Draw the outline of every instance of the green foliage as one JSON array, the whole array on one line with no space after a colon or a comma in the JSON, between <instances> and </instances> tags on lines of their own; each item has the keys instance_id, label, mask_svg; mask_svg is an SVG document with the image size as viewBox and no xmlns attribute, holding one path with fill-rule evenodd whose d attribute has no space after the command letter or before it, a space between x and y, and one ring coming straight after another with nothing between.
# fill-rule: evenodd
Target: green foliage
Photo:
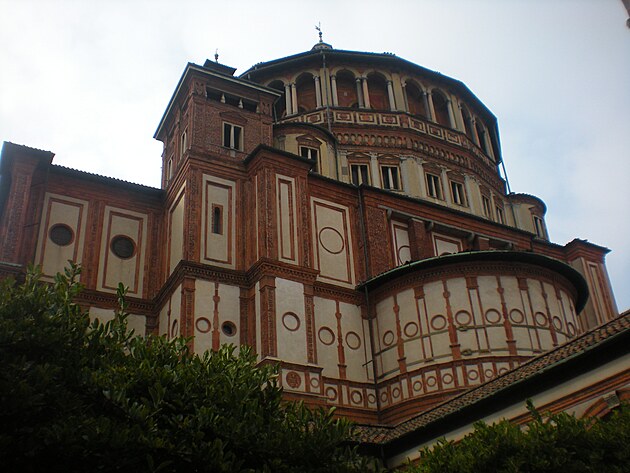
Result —
<instances>
[{"instance_id":1,"label":"green foliage","mask_svg":"<svg viewBox=\"0 0 630 473\"><path fill-rule=\"evenodd\" d=\"M410 473L484 473L488 472L507 473L563 473L598 472L621 473L630 471L630 407L624 406L607 420L579 419L566 413L550 414L544 417L528 402L533 419L524 429L505 420L492 425L479 422L474 425L474 431L457 443L442 439L433 447L421 450L421 459L417 465L406 470Z\"/></svg>"},{"instance_id":2,"label":"green foliage","mask_svg":"<svg viewBox=\"0 0 630 473\"><path fill-rule=\"evenodd\" d=\"M338 472L369 471L367 461L345 444L353 429L347 421L333 419L332 411L310 411L301 404L283 402L276 382L277 370L271 366L256 366L256 355L246 348L223 347L217 352L198 356L190 353L185 339L167 340L161 337L138 337L127 331L123 287L118 288L121 307L113 320L106 323L90 322L88 314L72 301L80 290L77 280L80 269L73 265L64 275L57 275L53 284L41 284L37 271L30 271L22 285L7 281L0 283L0 463L5 471L35 472L122 471L145 472Z\"/></svg>"}]
</instances>

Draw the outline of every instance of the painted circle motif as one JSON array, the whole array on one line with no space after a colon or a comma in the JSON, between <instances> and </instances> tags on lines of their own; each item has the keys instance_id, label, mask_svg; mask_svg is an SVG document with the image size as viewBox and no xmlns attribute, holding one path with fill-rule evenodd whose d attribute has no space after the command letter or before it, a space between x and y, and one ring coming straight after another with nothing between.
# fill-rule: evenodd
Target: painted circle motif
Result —
<instances>
[{"instance_id":1,"label":"painted circle motif","mask_svg":"<svg viewBox=\"0 0 630 473\"><path fill-rule=\"evenodd\" d=\"M394 387L392 390L392 396L394 399L398 399L400 397L401 393L401 391L399 387Z\"/></svg>"},{"instance_id":2,"label":"painted circle motif","mask_svg":"<svg viewBox=\"0 0 630 473\"><path fill-rule=\"evenodd\" d=\"M535 315L535 320L536 324L543 327L547 326L548 321L546 316L544 313L538 312Z\"/></svg>"},{"instance_id":3,"label":"painted circle motif","mask_svg":"<svg viewBox=\"0 0 630 473\"><path fill-rule=\"evenodd\" d=\"M70 227L64 224L55 224L50 228L49 233L49 237L52 242L59 246L68 246L73 242L74 238L74 233Z\"/></svg>"},{"instance_id":4,"label":"painted circle motif","mask_svg":"<svg viewBox=\"0 0 630 473\"><path fill-rule=\"evenodd\" d=\"M509 317L512 323L517 324L522 324L524 321L524 315L521 311L517 309L512 309L514 310L510 311Z\"/></svg>"},{"instance_id":5,"label":"painted circle motif","mask_svg":"<svg viewBox=\"0 0 630 473\"><path fill-rule=\"evenodd\" d=\"M449 373L447 373L442 376L442 380L444 384L451 384L453 381L453 375Z\"/></svg>"},{"instance_id":6,"label":"painted circle motif","mask_svg":"<svg viewBox=\"0 0 630 473\"><path fill-rule=\"evenodd\" d=\"M287 385L292 388L295 389L299 388L302 382L300 375L296 372L295 371L291 371L287 373L286 378Z\"/></svg>"},{"instance_id":7,"label":"painted circle motif","mask_svg":"<svg viewBox=\"0 0 630 473\"><path fill-rule=\"evenodd\" d=\"M354 332L350 331L346 335L345 339L346 343L349 348L354 350L358 349L361 345L361 340L358 334Z\"/></svg>"},{"instance_id":8,"label":"painted circle motif","mask_svg":"<svg viewBox=\"0 0 630 473\"><path fill-rule=\"evenodd\" d=\"M398 261L400 265L404 264L410 261L410 248L407 244L398 248L397 253Z\"/></svg>"},{"instance_id":9,"label":"painted circle motif","mask_svg":"<svg viewBox=\"0 0 630 473\"><path fill-rule=\"evenodd\" d=\"M333 387L329 387L327 388L326 389L326 396L329 400L334 401L337 399L337 392L335 388Z\"/></svg>"},{"instance_id":10,"label":"painted circle motif","mask_svg":"<svg viewBox=\"0 0 630 473\"><path fill-rule=\"evenodd\" d=\"M408 322L404 327L403 331L406 336L410 338L411 338L417 335L418 331L418 325L414 322Z\"/></svg>"},{"instance_id":11,"label":"painted circle motif","mask_svg":"<svg viewBox=\"0 0 630 473\"><path fill-rule=\"evenodd\" d=\"M382 392L380 396L382 402L387 402L389 398L388 394L386 392Z\"/></svg>"},{"instance_id":12,"label":"painted circle motif","mask_svg":"<svg viewBox=\"0 0 630 473\"><path fill-rule=\"evenodd\" d=\"M494 371L491 369L486 369L484 373L485 377L488 379L490 379L494 377Z\"/></svg>"},{"instance_id":13,"label":"painted circle motif","mask_svg":"<svg viewBox=\"0 0 630 473\"><path fill-rule=\"evenodd\" d=\"M211 327L210 321L207 318L203 317L199 317L196 321L195 325L196 325L197 330L202 333L206 333L210 331Z\"/></svg>"},{"instance_id":14,"label":"painted circle motif","mask_svg":"<svg viewBox=\"0 0 630 473\"><path fill-rule=\"evenodd\" d=\"M469 379L474 381L477 380L479 378L479 374L477 370L471 369L467 371L468 380Z\"/></svg>"},{"instance_id":15,"label":"painted circle motif","mask_svg":"<svg viewBox=\"0 0 630 473\"><path fill-rule=\"evenodd\" d=\"M282 323L287 330L292 331L297 331L300 326L300 319L295 313L291 312L286 312L282 317Z\"/></svg>"},{"instance_id":16,"label":"painted circle motif","mask_svg":"<svg viewBox=\"0 0 630 473\"><path fill-rule=\"evenodd\" d=\"M567 325L567 332L570 337L576 336L575 335L576 333L575 326L573 323L569 322Z\"/></svg>"},{"instance_id":17,"label":"painted circle motif","mask_svg":"<svg viewBox=\"0 0 630 473\"><path fill-rule=\"evenodd\" d=\"M225 321L221 326L222 331L225 335L230 337L236 335L237 330L236 326L233 322L229 321Z\"/></svg>"},{"instance_id":18,"label":"painted circle motif","mask_svg":"<svg viewBox=\"0 0 630 473\"><path fill-rule=\"evenodd\" d=\"M560 331L562 328L562 322L560 318L556 316L552 318L553 325L556 330Z\"/></svg>"},{"instance_id":19,"label":"painted circle motif","mask_svg":"<svg viewBox=\"0 0 630 473\"><path fill-rule=\"evenodd\" d=\"M390 330L391 331L386 331L383 336L383 343L385 346L389 346L393 343L394 339L394 333Z\"/></svg>"},{"instance_id":20,"label":"painted circle motif","mask_svg":"<svg viewBox=\"0 0 630 473\"><path fill-rule=\"evenodd\" d=\"M432 376L428 376L425 381L427 386L432 387L436 385L437 384L437 380L436 377Z\"/></svg>"},{"instance_id":21,"label":"painted circle motif","mask_svg":"<svg viewBox=\"0 0 630 473\"><path fill-rule=\"evenodd\" d=\"M499 323L501 319L501 315L497 310L491 309L486 312L486 321L491 324L497 324Z\"/></svg>"},{"instance_id":22,"label":"painted circle motif","mask_svg":"<svg viewBox=\"0 0 630 473\"><path fill-rule=\"evenodd\" d=\"M355 404L362 404L363 400L363 396L361 392L359 391L352 391L350 395L350 397L351 401Z\"/></svg>"},{"instance_id":23,"label":"painted circle motif","mask_svg":"<svg viewBox=\"0 0 630 473\"><path fill-rule=\"evenodd\" d=\"M471 325L472 319L471 314L470 314L466 311L460 311L456 313L455 318L455 322L459 325L468 326L466 325Z\"/></svg>"},{"instance_id":24,"label":"painted circle motif","mask_svg":"<svg viewBox=\"0 0 630 473\"><path fill-rule=\"evenodd\" d=\"M372 404L376 403L376 396L373 394L371 393L367 395L367 397L368 403Z\"/></svg>"},{"instance_id":25,"label":"painted circle motif","mask_svg":"<svg viewBox=\"0 0 630 473\"><path fill-rule=\"evenodd\" d=\"M326 327L322 327L318 332L318 337L321 342L325 345L331 345L333 344L335 340L335 336L333 332L330 328Z\"/></svg>"},{"instance_id":26,"label":"painted circle motif","mask_svg":"<svg viewBox=\"0 0 630 473\"><path fill-rule=\"evenodd\" d=\"M318 238L321 246L328 252L332 254L338 254L342 252L345 246L344 239L342 235L335 229L331 227L325 227L321 230L320 230Z\"/></svg>"},{"instance_id":27,"label":"painted circle motif","mask_svg":"<svg viewBox=\"0 0 630 473\"><path fill-rule=\"evenodd\" d=\"M501 375L507 372L508 370L507 368L503 367L498 370L498 374Z\"/></svg>"},{"instance_id":28,"label":"painted circle motif","mask_svg":"<svg viewBox=\"0 0 630 473\"><path fill-rule=\"evenodd\" d=\"M421 391L422 389L422 382L420 381L415 381L412 386L413 390L417 392Z\"/></svg>"},{"instance_id":29,"label":"painted circle motif","mask_svg":"<svg viewBox=\"0 0 630 473\"><path fill-rule=\"evenodd\" d=\"M315 389L319 388L319 379L317 378L310 378L310 386Z\"/></svg>"},{"instance_id":30,"label":"painted circle motif","mask_svg":"<svg viewBox=\"0 0 630 473\"><path fill-rule=\"evenodd\" d=\"M445 317L441 315L437 315L432 318L430 323L432 328L435 330L441 330L445 328L447 324L447 321Z\"/></svg>"},{"instance_id":31,"label":"painted circle motif","mask_svg":"<svg viewBox=\"0 0 630 473\"><path fill-rule=\"evenodd\" d=\"M171 327L171 337L177 337L178 335L178 320L173 320Z\"/></svg>"}]
</instances>

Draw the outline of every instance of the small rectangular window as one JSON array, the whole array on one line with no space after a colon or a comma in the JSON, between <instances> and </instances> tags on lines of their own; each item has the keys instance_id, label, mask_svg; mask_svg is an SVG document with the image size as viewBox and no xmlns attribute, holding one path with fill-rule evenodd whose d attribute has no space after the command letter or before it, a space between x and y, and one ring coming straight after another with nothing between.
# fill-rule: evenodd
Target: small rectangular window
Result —
<instances>
[{"instance_id":1,"label":"small rectangular window","mask_svg":"<svg viewBox=\"0 0 630 473\"><path fill-rule=\"evenodd\" d=\"M369 173L369 168L367 164L351 164L350 166L351 172L351 176L352 184L358 186L362 184L368 185L370 184Z\"/></svg>"},{"instance_id":2,"label":"small rectangular window","mask_svg":"<svg viewBox=\"0 0 630 473\"><path fill-rule=\"evenodd\" d=\"M218 205L212 205L212 233L220 235L224 234L223 233L223 217L222 206Z\"/></svg>"},{"instance_id":3,"label":"small rectangular window","mask_svg":"<svg viewBox=\"0 0 630 473\"><path fill-rule=\"evenodd\" d=\"M453 202L454 203L462 206L466 205L466 201L464 188L463 184L459 183L460 182L451 181L451 191Z\"/></svg>"},{"instance_id":4,"label":"small rectangular window","mask_svg":"<svg viewBox=\"0 0 630 473\"><path fill-rule=\"evenodd\" d=\"M497 206L496 208L496 212L497 222L502 224L506 224L505 223L504 213L502 208Z\"/></svg>"},{"instance_id":5,"label":"small rectangular window","mask_svg":"<svg viewBox=\"0 0 630 473\"><path fill-rule=\"evenodd\" d=\"M534 215L533 220L534 218L534 224L536 235L541 238L545 238L545 233L543 220L539 217Z\"/></svg>"},{"instance_id":6,"label":"small rectangular window","mask_svg":"<svg viewBox=\"0 0 630 473\"><path fill-rule=\"evenodd\" d=\"M426 176L427 188L427 192L429 196L435 198L443 200L442 190L440 177L438 175L427 173Z\"/></svg>"},{"instance_id":7,"label":"small rectangular window","mask_svg":"<svg viewBox=\"0 0 630 473\"><path fill-rule=\"evenodd\" d=\"M227 148L238 150L243 150L243 139L242 127L228 123L223 123L223 146Z\"/></svg>"},{"instance_id":8,"label":"small rectangular window","mask_svg":"<svg viewBox=\"0 0 630 473\"><path fill-rule=\"evenodd\" d=\"M482 196L482 200L483 210L484 216L491 219L492 217L490 200L487 196L483 195Z\"/></svg>"},{"instance_id":9,"label":"small rectangular window","mask_svg":"<svg viewBox=\"0 0 630 473\"><path fill-rule=\"evenodd\" d=\"M321 165L319 154L319 149L304 146L300 146L300 155L305 158L315 161L317 164L317 170L320 174L322 170Z\"/></svg>"},{"instance_id":10,"label":"small rectangular window","mask_svg":"<svg viewBox=\"0 0 630 473\"><path fill-rule=\"evenodd\" d=\"M400 189L399 170L397 166L381 166L382 181L383 185L383 189L398 190Z\"/></svg>"},{"instance_id":11,"label":"small rectangular window","mask_svg":"<svg viewBox=\"0 0 630 473\"><path fill-rule=\"evenodd\" d=\"M179 155L180 159L183 157L186 150L188 146L187 134L187 130L186 130L182 133L180 143L180 151Z\"/></svg>"}]
</instances>

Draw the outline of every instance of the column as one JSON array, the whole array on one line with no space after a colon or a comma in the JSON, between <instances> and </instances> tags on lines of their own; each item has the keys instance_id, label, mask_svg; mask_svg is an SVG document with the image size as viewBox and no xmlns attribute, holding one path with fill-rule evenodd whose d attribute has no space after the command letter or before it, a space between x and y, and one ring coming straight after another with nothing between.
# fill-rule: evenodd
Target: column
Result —
<instances>
[{"instance_id":1,"label":"column","mask_svg":"<svg viewBox=\"0 0 630 473\"><path fill-rule=\"evenodd\" d=\"M331 75L331 82L332 94L333 106L338 106L338 94L337 90L336 77L335 75Z\"/></svg>"},{"instance_id":2,"label":"column","mask_svg":"<svg viewBox=\"0 0 630 473\"><path fill-rule=\"evenodd\" d=\"M364 103L362 90L361 85L361 78L358 78L355 80L357 97L359 108L364 108Z\"/></svg>"},{"instance_id":3,"label":"column","mask_svg":"<svg viewBox=\"0 0 630 473\"><path fill-rule=\"evenodd\" d=\"M367 77L363 77L362 80L362 86L363 92L364 104L365 108L370 108L370 103L368 86Z\"/></svg>"},{"instance_id":4,"label":"column","mask_svg":"<svg viewBox=\"0 0 630 473\"><path fill-rule=\"evenodd\" d=\"M447 112L448 114L450 127L456 129L456 125L452 108L452 103L451 99L447 99Z\"/></svg>"},{"instance_id":5,"label":"column","mask_svg":"<svg viewBox=\"0 0 630 473\"><path fill-rule=\"evenodd\" d=\"M375 187L382 188L380 172L378 161L377 157L372 153L370 157L370 165L372 184Z\"/></svg>"},{"instance_id":6,"label":"column","mask_svg":"<svg viewBox=\"0 0 630 473\"><path fill-rule=\"evenodd\" d=\"M428 106L427 111L428 115L429 113L428 119L431 121L435 122L435 112L432 98L432 94L429 90L429 92L425 92L423 95L423 99L425 100L425 104Z\"/></svg>"},{"instance_id":7,"label":"column","mask_svg":"<svg viewBox=\"0 0 630 473\"><path fill-rule=\"evenodd\" d=\"M480 143L480 140L477 132L476 119L477 118L472 117L471 119L472 133L473 140L479 147Z\"/></svg>"},{"instance_id":8,"label":"column","mask_svg":"<svg viewBox=\"0 0 630 473\"><path fill-rule=\"evenodd\" d=\"M446 169L443 168L441 171L441 180L443 188L443 192L444 194L443 196L445 200L449 206L453 204L451 194L451 190L450 181L447 174Z\"/></svg>"},{"instance_id":9,"label":"column","mask_svg":"<svg viewBox=\"0 0 630 473\"><path fill-rule=\"evenodd\" d=\"M314 81L316 96L316 107L321 109L322 105L320 84L320 81L319 76L315 75L314 77Z\"/></svg>"},{"instance_id":10,"label":"column","mask_svg":"<svg viewBox=\"0 0 630 473\"><path fill-rule=\"evenodd\" d=\"M291 94L291 85L286 83L285 88L285 99L286 115L288 116L292 114L293 113L292 109Z\"/></svg>"},{"instance_id":11,"label":"column","mask_svg":"<svg viewBox=\"0 0 630 473\"><path fill-rule=\"evenodd\" d=\"M393 91L392 82L391 80L387 80L387 85L388 97L391 111L395 111L396 107L394 95Z\"/></svg>"},{"instance_id":12,"label":"column","mask_svg":"<svg viewBox=\"0 0 630 473\"><path fill-rule=\"evenodd\" d=\"M402 88L404 103L404 111L408 112L409 114L409 108L407 96L406 87L406 82L404 81L403 80L401 84Z\"/></svg>"},{"instance_id":13,"label":"column","mask_svg":"<svg viewBox=\"0 0 630 473\"><path fill-rule=\"evenodd\" d=\"M296 85L295 83L291 83L291 90L292 108L292 112L293 114L297 114L299 110L298 109L297 93L296 89Z\"/></svg>"}]
</instances>

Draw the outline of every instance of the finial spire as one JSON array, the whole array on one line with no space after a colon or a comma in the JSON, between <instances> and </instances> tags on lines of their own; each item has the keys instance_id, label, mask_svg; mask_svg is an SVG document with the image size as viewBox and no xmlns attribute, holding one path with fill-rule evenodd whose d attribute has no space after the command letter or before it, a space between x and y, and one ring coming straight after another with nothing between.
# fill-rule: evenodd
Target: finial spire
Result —
<instances>
[{"instance_id":1,"label":"finial spire","mask_svg":"<svg viewBox=\"0 0 630 473\"><path fill-rule=\"evenodd\" d=\"M321 26L321 22L318 22L318 25L314 28L318 31L319 37L319 42L322 43L323 43L322 34Z\"/></svg>"},{"instance_id":2,"label":"finial spire","mask_svg":"<svg viewBox=\"0 0 630 473\"><path fill-rule=\"evenodd\" d=\"M214 59L215 57L215 62L218 63L219 56L218 51L218 47L216 50L215 48L215 52Z\"/></svg>"}]
</instances>

